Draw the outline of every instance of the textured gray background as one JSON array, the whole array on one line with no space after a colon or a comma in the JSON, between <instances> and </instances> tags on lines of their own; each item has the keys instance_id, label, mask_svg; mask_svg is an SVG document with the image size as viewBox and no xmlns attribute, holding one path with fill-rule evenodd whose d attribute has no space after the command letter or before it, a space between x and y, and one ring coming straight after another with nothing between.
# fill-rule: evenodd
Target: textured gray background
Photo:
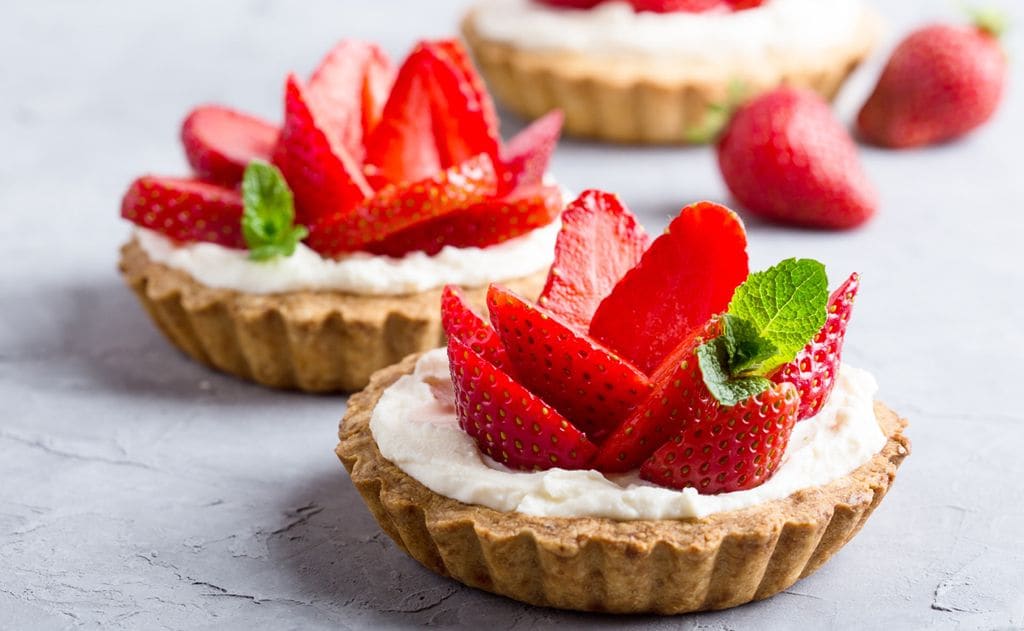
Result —
<instances>
[{"instance_id":1,"label":"textured gray background","mask_svg":"<svg viewBox=\"0 0 1024 631\"><path fill-rule=\"evenodd\" d=\"M665 619L586 616L534 608L468 589L432 575L402 554L376 527L331 451L345 400L271 392L206 371L174 352L154 330L115 273L116 250L129 231L116 215L122 189L140 171L179 173L185 165L176 139L180 118L196 102L216 100L277 118L284 72L310 69L337 37L358 36L380 40L397 55L419 37L450 34L464 3L453 0L154 2L4 2L0 49L0 356L0 628L267 628L441 626L525 628L540 626L711 629L815 628L980 629L1024 627L1024 503L1019 370L1024 350L1022 259L1021 65L1014 64L1014 86L996 123L961 143L913 153L862 152L884 198L880 218L858 233L830 235L750 225L753 260L759 267L787 256L815 256L827 262L835 279L857 269L865 276L848 347L848 360L876 372L886 401L911 418L914 449L892 493L858 538L820 572L767 602L718 613ZM566 142L556 156L555 171L575 191L595 185L619 192L655 231L688 200L727 198L710 151L621 149ZM946 9L946 3L904 0L882 3L894 34ZM839 109L847 119L868 90L875 70L867 67L846 89ZM1017 0L1003 0L1022 24L1024 11ZM1009 40L1019 63L1022 37L1018 31Z\"/></svg>"}]
</instances>

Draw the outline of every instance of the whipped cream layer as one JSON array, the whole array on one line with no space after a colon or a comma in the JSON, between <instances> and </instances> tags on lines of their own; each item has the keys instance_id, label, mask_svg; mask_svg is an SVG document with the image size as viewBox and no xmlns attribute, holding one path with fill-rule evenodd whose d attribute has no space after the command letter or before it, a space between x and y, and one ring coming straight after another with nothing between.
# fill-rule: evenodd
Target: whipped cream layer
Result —
<instances>
[{"instance_id":1,"label":"whipped cream layer","mask_svg":"<svg viewBox=\"0 0 1024 631\"><path fill-rule=\"evenodd\" d=\"M516 238L485 248L457 248L448 246L432 256L422 252L412 252L401 258L355 253L339 259L324 258L303 244L299 245L293 255L260 262L250 260L247 252L209 243L177 243L151 230L137 228L135 234L140 245L150 259L186 273L206 286L259 294L307 290L330 290L367 295L400 295L424 291L450 284L472 287L528 276L549 267L552 262L560 220Z\"/></svg>"},{"instance_id":2,"label":"whipped cream layer","mask_svg":"<svg viewBox=\"0 0 1024 631\"><path fill-rule=\"evenodd\" d=\"M597 55L638 54L652 56L684 57L688 60L714 63L756 61L760 64L765 57L808 55L842 46L856 36L859 28L871 14L862 0L767 0L761 7L735 12L725 10L700 13L679 12L663 14L636 11L626 2L610 1L588 10L560 9L532 0L483 0L472 13L473 26L481 36L526 49L567 50Z\"/></svg>"},{"instance_id":3,"label":"whipped cream layer","mask_svg":"<svg viewBox=\"0 0 1024 631\"><path fill-rule=\"evenodd\" d=\"M565 517L598 517L622 520L652 520L696 517L743 508L786 497L799 489L823 485L844 476L872 458L888 442L872 410L877 384L870 373L843 365L832 395L819 414L796 425L781 465L772 478L755 489L715 495L701 495L693 488L680 491L655 486L639 478L637 473L607 476L595 470L524 472L512 471L478 452L474 441L460 429L455 410L438 402L429 386L451 387L446 349L436 349L420 357L413 374L404 376L384 392L372 414L370 429L382 455L432 491L465 503L538 516Z\"/></svg>"}]
</instances>

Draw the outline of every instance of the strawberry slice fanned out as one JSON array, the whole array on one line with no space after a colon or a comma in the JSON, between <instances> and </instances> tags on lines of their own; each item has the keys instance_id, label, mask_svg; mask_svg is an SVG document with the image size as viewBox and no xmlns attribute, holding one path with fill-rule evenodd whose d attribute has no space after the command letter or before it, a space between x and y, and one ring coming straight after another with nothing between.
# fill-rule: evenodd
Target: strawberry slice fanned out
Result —
<instances>
[{"instance_id":1,"label":"strawberry slice fanned out","mask_svg":"<svg viewBox=\"0 0 1024 631\"><path fill-rule=\"evenodd\" d=\"M635 267L628 272L598 307L590 325L590 335L618 353L649 374L659 365L669 352L693 330L727 307L735 289L749 275L745 231L739 218L730 210L718 204L702 202L686 208L669 226L665 234L657 238Z\"/></svg>"},{"instance_id":2,"label":"strawberry slice fanned out","mask_svg":"<svg viewBox=\"0 0 1024 631\"><path fill-rule=\"evenodd\" d=\"M587 437L556 411L500 369L480 356L459 339L451 338L448 344L450 368L455 394L455 403L460 425L475 441L479 450L505 466L522 470L539 470L555 468L572 469L585 469L596 449Z\"/></svg>"},{"instance_id":3,"label":"strawberry slice fanned out","mask_svg":"<svg viewBox=\"0 0 1024 631\"><path fill-rule=\"evenodd\" d=\"M356 40L344 40L336 45L324 58L309 79L308 92L325 132L334 141L339 143L355 161L361 164L365 156L364 140L377 124L394 77L394 69L386 53L378 45Z\"/></svg>"},{"instance_id":4,"label":"strawberry slice fanned out","mask_svg":"<svg viewBox=\"0 0 1024 631\"><path fill-rule=\"evenodd\" d=\"M388 186L354 209L329 214L311 226L307 244L324 256L337 256L364 248L369 244L383 240L400 231L422 222L454 212L493 197L497 184L494 168L489 156L481 155L436 174L424 180L410 184Z\"/></svg>"},{"instance_id":5,"label":"strawberry slice fanned out","mask_svg":"<svg viewBox=\"0 0 1024 631\"><path fill-rule=\"evenodd\" d=\"M458 286L448 285L443 289L441 308L443 330L449 339L456 339L469 347L484 359L498 367L508 367L508 359L501 341L496 332L489 323L476 314L466 301Z\"/></svg>"},{"instance_id":6,"label":"strawberry slice fanned out","mask_svg":"<svg viewBox=\"0 0 1024 631\"><path fill-rule=\"evenodd\" d=\"M626 472L639 467L653 452L683 429L689 421L713 403L711 394L704 384L696 353L698 346L721 334L721 322L716 318L691 333L666 359L650 377L655 389L602 444L599 452L595 457L593 467L606 472Z\"/></svg>"},{"instance_id":7,"label":"strawberry slice fanned out","mask_svg":"<svg viewBox=\"0 0 1024 631\"><path fill-rule=\"evenodd\" d=\"M434 91L433 112L435 138L442 167L460 163L473 156L486 152L497 164L501 144L498 121L493 102L463 45L455 40L441 40L423 44L430 58L431 84Z\"/></svg>"},{"instance_id":8,"label":"strawberry slice fanned out","mask_svg":"<svg viewBox=\"0 0 1024 631\"><path fill-rule=\"evenodd\" d=\"M246 247L241 228L243 205L241 195L237 190L198 180L190 179L144 176L132 183L122 200L121 216L139 226L156 231L174 240L182 242L209 242L231 248L242 249Z\"/></svg>"},{"instance_id":9,"label":"strawberry slice fanned out","mask_svg":"<svg viewBox=\"0 0 1024 631\"><path fill-rule=\"evenodd\" d=\"M772 376L772 380L778 383L788 382L796 386L800 396L800 405L797 420L804 420L817 414L828 398L834 386L840 365L845 336L854 301L860 286L860 276L854 272L830 297L827 308L827 319L821 330L797 355L793 361L780 367Z\"/></svg>"},{"instance_id":10,"label":"strawberry slice fanned out","mask_svg":"<svg viewBox=\"0 0 1024 631\"><path fill-rule=\"evenodd\" d=\"M641 477L662 486L678 489L693 487L702 495L745 490L759 486L772 476L780 463L796 421L799 398L796 387L789 383L774 384L767 390L732 406L721 406L712 400L707 412L689 420L682 432L660 447L641 468Z\"/></svg>"},{"instance_id":11,"label":"strawberry slice fanned out","mask_svg":"<svg viewBox=\"0 0 1024 631\"><path fill-rule=\"evenodd\" d=\"M281 170L294 194L296 209L296 223L309 226L324 216L351 211L373 192L355 161L339 143L330 138L312 108L309 95L295 76L291 75L287 78L285 101L285 122L273 160Z\"/></svg>"},{"instance_id":12,"label":"strawberry slice fanned out","mask_svg":"<svg viewBox=\"0 0 1024 631\"><path fill-rule=\"evenodd\" d=\"M625 418L636 405L647 397L651 390L651 383L640 371L590 339L575 332L557 318L528 303L513 292L493 284L488 291L487 301L491 320L501 339L512 366L510 373L595 441L599 441Z\"/></svg>"},{"instance_id":13,"label":"strawberry slice fanned out","mask_svg":"<svg viewBox=\"0 0 1024 631\"><path fill-rule=\"evenodd\" d=\"M499 170L499 195L504 195L520 189L536 186L542 183L559 138L564 121L564 114L559 110L555 110L535 121L508 142L501 156L501 166Z\"/></svg>"},{"instance_id":14,"label":"strawberry slice fanned out","mask_svg":"<svg viewBox=\"0 0 1024 631\"><path fill-rule=\"evenodd\" d=\"M499 199L489 199L441 217L418 224L394 234L379 242L371 244L365 249L372 253L395 257L401 257L410 252L421 251L433 256L446 246L462 248L473 247L484 248L525 234L535 229L549 224L557 217L562 205L562 193L558 187L542 187Z\"/></svg>"},{"instance_id":15,"label":"strawberry slice fanned out","mask_svg":"<svg viewBox=\"0 0 1024 631\"><path fill-rule=\"evenodd\" d=\"M435 67L433 55L420 43L400 68L377 125L366 140L366 170L368 178L375 188L381 188L387 184L420 181L443 169L435 137L433 110L434 91L431 76Z\"/></svg>"},{"instance_id":16,"label":"strawberry slice fanned out","mask_svg":"<svg viewBox=\"0 0 1024 631\"><path fill-rule=\"evenodd\" d=\"M643 227L615 195L590 189L568 206L562 216L562 227L555 246L555 259L538 303L572 326L582 331L587 331L594 313L603 299L608 295L623 276L638 263L651 241Z\"/></svg>"},{"instance_id":17,"label":"strawberry slice fanned out","mask_svg":"<svg viewBox=\"0 0 1024 631\"><path fill-rule=\"evenodd\" d=\"M254 159L270 161L279 133L277 127L261 119L217 105L208 105L195 108L182 123L181 138L189 163L198 177L227 186L235 186L240 182L246 165Z\"/></svg>"},{"instance_id":18,"label":"strawberry slice fanned out","mask_svg":"<svg viewBox=\"0 0 1024 631\"><path fill-rule=\"evenodd\" d=\"M502 155L502 165L500 169L500 183L498 194L505 195L529 186L536 186L543 182L560 136L565 117L560 110L556 110L533 122L509 140Z\"/></svg>"}]
</instances>

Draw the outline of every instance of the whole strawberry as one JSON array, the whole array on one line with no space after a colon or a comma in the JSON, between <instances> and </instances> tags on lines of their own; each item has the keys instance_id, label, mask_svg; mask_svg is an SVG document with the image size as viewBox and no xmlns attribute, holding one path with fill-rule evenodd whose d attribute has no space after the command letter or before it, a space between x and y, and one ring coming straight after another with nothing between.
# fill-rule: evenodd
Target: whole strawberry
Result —
<instances>
[{"instance_id":1,"label":"whole strawberry","mask_svg":"<svg viewBox=\"0 0 1024 631\"><path fill-rule=\"evenodd\" d=\"M1003 21L992 15L980 14L975 25L933 25L914 32L899 45L888 62L874 91L859 113L857 124L859 131L866 140L878 145L895 148L906 148L942 142L962 136L989 120L1002 100L1007 74L1007 58L998 40Z\"/></svg>"},{"instance_id":2,"label":"whole strawberry","mask_svg":"<svg viewBox=\"0 0 1024 631\"><path fill-rule=\"evenodd\" d=\"M828 229L848 229L861 225L875 214L878 203L877 193L863 169L854 142L823 99L809 90L783 87L760 96L738 110L719 143L718 156L721 172L730 191L749 212L772 221L806 227Z\"/></svg>"}]
</instances>

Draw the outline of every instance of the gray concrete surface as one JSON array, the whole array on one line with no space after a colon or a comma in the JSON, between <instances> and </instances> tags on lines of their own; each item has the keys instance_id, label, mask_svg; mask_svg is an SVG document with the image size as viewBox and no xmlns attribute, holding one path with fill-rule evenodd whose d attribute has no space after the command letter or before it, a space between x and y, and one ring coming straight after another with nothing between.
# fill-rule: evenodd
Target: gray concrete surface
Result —
<instances>
[{"instance_id":1,"label":"gray concrete surface","mask_svg":"<svg viewBox=\"0 0 1024 631\"><path fill-rule=\"evenodd\" d=\"M913 450L892 493L858 538L820 572L771 600L724 612L664 619L587 616L534 608L465 588L424 571L379 532L331 451L345 399L270 392L205 370L173 351L151 326L115 273L116 250L129 231L117 217L118 198L131 178L144 171L181 173L184 163L176 138L180 118L195 102L218 101L277 117L284 71L309 69L334 40L346 35L378 39L398 54L418 36L449 34L464 3L451 0L167 2L5 2L0 39L0 402L0 628L253 628L383 628L427 625L468 628L819 629L983 629L1024 627L1024 499L1019 371L1024 351L1022 254L1024 183L1021 167L1021 30L1012 34L1014 85L996 123L961 143L917 152L862 151L869 171L883 192L884 206L877 221L857 233L830 235L750 225L753 258L759 267L793 254L824 259L835 278L858 269L865 280L850 336L848 360L877 373L885 400L912 419ZM710 151L621 149L566 142L556 155L555 172L572 189L598 186L620 192L652 229L660 229L686 200L727 198ZM895 34L946 9L946 3L904 0L879 4ZM847 119L870 85L874 69L866 67L843 93L840 110ZM1020 2L1003 0L1020 25L1024 18Z\"/></svg>"}]
</instances>

